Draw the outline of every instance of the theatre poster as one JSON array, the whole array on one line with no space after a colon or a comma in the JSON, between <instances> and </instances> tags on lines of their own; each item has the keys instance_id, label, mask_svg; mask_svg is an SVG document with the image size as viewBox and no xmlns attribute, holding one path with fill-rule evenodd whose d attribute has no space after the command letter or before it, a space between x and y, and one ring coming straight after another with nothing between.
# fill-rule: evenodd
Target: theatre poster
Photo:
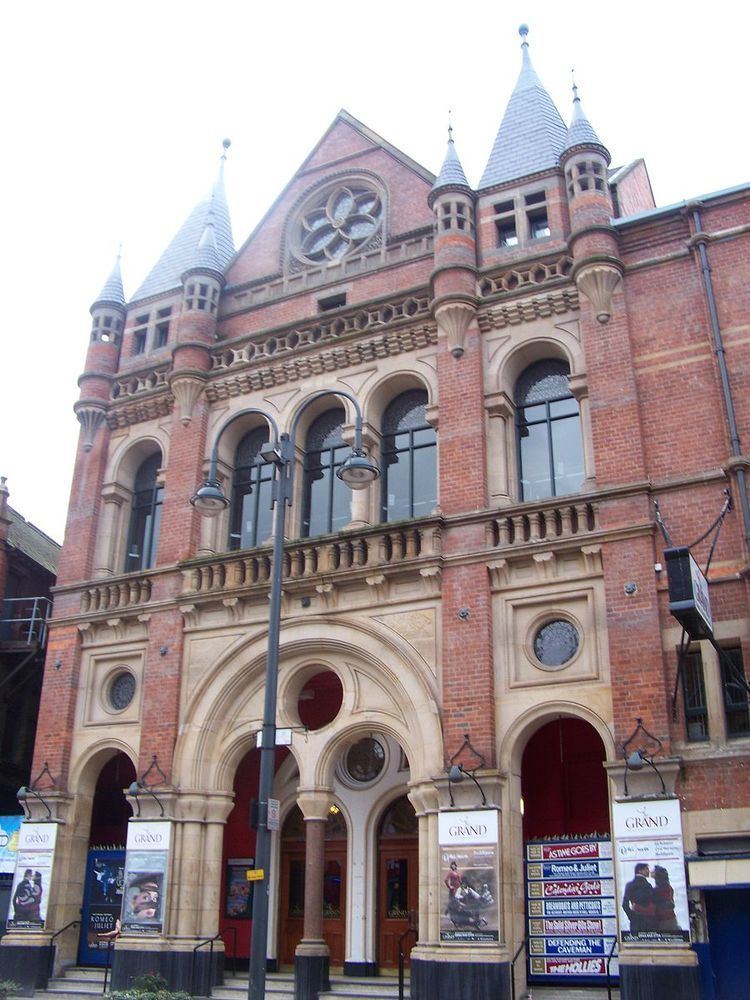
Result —
<instances>
[{"instance_id":1,"label":"theatre poster","mask_svg":"<svg viewBox=\"0 0 750 1000\"><path fill-rule=\"evenodd\" d=\"M11 893L7 924L8 929L37 931L45 926L53 866L58 824L49 822L23 822L18 832L16 861Z\"/></svg>"},{"instance_id":2,"label":"theatre poster","mask_svg":"<svg viewBox=\"0 0 750 1000\"><path fill-rule=\"evenodd\" d=\"M442 944L491 944L499 941L499 831L498 812L494 808L468 811L446 811L439 814L439 847L441 863L441 895L440 939Z\"/></svg>"},{"instance_id":3,"label":"theatre poster","mask_svg":"<svg viewBox=\"0 0 750 1000\"><path fill-rule=\"evenodd\" d=\"M686 943L690 941L688 904L680 807L679 799L673 798L613 803L612 809L614 826L616 873L618 888L618 911L622 940L665 944Z\"/></svg>"},{"instance_id":4,"label":"theatre poster","mask_svg":"<svg viewBox=\"0 0 750 1000\"><path fill-rule=\"evenodd\" d=\"M605 982L607 973L607 964L617 932L615 888L611 840L592 838L591 839L527 842L525 853L529 977L531 982L572 981L583 983ZM610 960L610 973L614 979L618 973L617 959Z\"/></svg>"},{"instance_id":5,"label":"theatre poster","mask_svg":"<svg viewBox=\"0 0 750 1000\"><path fill-rule=\"evenodd\" d=\"M123 931L145 935L160 934L164 925L172 823L165 821L144 821L131 819L128 826L121 922Z\"/></svg>"}]
</instances>

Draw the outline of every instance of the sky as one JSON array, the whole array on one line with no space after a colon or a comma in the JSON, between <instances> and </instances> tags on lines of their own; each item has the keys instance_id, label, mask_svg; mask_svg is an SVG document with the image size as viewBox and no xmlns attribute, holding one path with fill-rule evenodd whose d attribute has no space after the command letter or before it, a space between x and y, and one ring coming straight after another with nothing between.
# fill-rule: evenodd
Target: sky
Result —
<instances>
[{"instance_id":1,"label":"sky","mask_svg":"<svg viewBox=\"0 0 750 1000\"><path fill-rule=\"evenodd\" d=\"M0 159L5 231L0 257L3 293L0 356L0 474L7 477L11 506L59 542L62 538L79 427L72 411L90 332L89 308L103 286L121 244L125 296L132 294L195 204L208 193L217 171L223 137L231 138L225 178L237 247L244 241L341 108L435 173L443 161L450 108L456 145L470 183L478 183L520 67L518 25L528 23L532 63L566 120L570 117L573 68L584 109L617 165L644 156L659 206L750 181L750 136L746 113L749 10L745 4L630 0L626 5L528 1L380 0L376 5L336 0L274 2L169 0L39 0L5 5L0 53L4 154Z\"/></svg>"}]
</instances>

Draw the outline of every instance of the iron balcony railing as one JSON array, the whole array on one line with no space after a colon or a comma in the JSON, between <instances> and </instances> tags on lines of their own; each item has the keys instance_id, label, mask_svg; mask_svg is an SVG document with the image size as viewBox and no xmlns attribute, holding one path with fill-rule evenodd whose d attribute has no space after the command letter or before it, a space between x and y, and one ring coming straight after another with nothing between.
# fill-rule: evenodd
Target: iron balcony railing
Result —
<instances>
[{"instance_id":1,"label":"iron balcony railing","mask_svg":"<svg viewBox=\"0 0 750 1000\"><path fill-rule=\"evenodd\" d=\"M45 645L47 632L47 623L51 609L51 601L44 597L5 599L0 605L0 642Z\"/></svg>"}]
</instances>

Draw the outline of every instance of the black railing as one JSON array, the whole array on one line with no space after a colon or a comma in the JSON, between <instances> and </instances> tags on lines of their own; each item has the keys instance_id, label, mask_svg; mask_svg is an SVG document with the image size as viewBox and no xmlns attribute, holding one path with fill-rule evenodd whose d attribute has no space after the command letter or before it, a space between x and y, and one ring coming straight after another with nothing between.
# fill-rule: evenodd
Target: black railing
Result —
<instances>
[{"instance_id":1,"label":"black railing","mask_svg":"<svg viewBox=\"0 0 750 1000\"><path fill-rule=\"evenodd\" d=\"M618 943L617 937L614 937L612 943L608 956L606 966L607 992L608 1000L612 1000L612 995L611 988L612 990L610 967L612 959Z\"/></svg>"},{"instance_id":2,"label":"black railing","mask_svg":"<svg viewBox=\"0 0 750 1000\"><path fill-rule=\"evenodd\" d=\"M510 976L511 1000L515 1000L516 995L515 986L515 964L521 953L527 946L529 939L529 935L527 934L519 946L514 955L510 965Z\"/></svg>"},{"instance_id":3,"label":"black railing","mask_svg":"<svg viewBox=\"0 0 750 1000\"><path fill-rule=\"evenodd\" d=\"M405 976L405 956L404 943L407 937L413 934L417 938L417 930L413 925L413 919L414 911L409 911L409 917L410 925L399 937L398 979L398 994L399 1000L404 1000Z\"/></svg>"},{"instance_id":4,"label":"black railing","mask_svg":"<svg viewBox=\"0 0 750 1000\"><path fill-rule=\"evenodd\" d=\"M79 918L70 922L53 934L50 939L49 946L48 971L48 979L53 977L54 967L54 959L56 946L55 943L56 939L68 929L75 926L79 926L81 922Z\"/></svg>"},{"instance_id":5,"label":"black railing","mask_svg":"<svg viewBox=\"0 0 750 1000\"><path fill-rule=\"evenodd\" d=\"M114 945L114 940L107 940L107 952L105 964L103 985L102 992L103 994L107 992L109 974L111 967L111 958Z\"/></svg>"},{"instance_id":6,"label":"black railing","mask_svg":"<svg viewBox=\"0 0 750 1000\"><path fill-rule=\"evenodd\" d=\"M196 996L211 997L212 993L213 977L213 965L214 943L221 938L221 932L217 932L213 937L202 940L193 947L191 973L191 995ZM204 989L200 989L197 979L198 963L198 951L206 945L209 945L209 957L208 968L205 976Z\"/></svg>"},{"instance_id":7,"label":"black railing","mask_svg":"<svg viewBox=\"0 0 750 1000\"><path fill-rule=\"evenodd\" d=\"M40 597L5 599L0 606L0 641L44 645L47 632L47 620L50 614L51 602L48 598Z\"/></svg>"}]
</instances>

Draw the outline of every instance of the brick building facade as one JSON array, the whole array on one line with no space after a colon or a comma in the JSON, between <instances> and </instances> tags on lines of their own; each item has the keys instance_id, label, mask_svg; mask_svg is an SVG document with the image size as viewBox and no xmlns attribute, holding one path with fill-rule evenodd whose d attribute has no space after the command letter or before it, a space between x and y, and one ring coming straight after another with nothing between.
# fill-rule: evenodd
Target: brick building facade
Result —
<instances>
[{"instance_id":1,"label":"brick building facade","mask_svg":"<svg viewBox=\"0 0 750 1000\"><path fill-rule=\"evenodd\" d=\"M743 448L750 430L747 266L750 204L748 185L656 209L643 160L616 169L575 94L568 128L532 67L524 33L521 71L478 188L468 184L452 138L438 178L342 111L245 243L235 253L221 175L129 302L117 266L96 302L77 415L82 426L47 661L37 738L35 772L46 762L55 782L39 788L59 821L55 875L44 929L9 932L0 949L0 968L14 970L90 902L86 861L108 846L123 849L129 815L172 823L161 921L154 933L120 936L114 950L114 983L152 967L189 989L194 946L222 930L227 954L247 958L251 930L241 870L252 865L256 837L247 820L256 794L268 615L272 467L261 460L271 418L283 433L297 427L295 495L287 516L277 720L292 742L276 751L280 830L273 838L267 956L275 968L297 965L298 996L318 995L305 979L306 961L359 976L392 973L407 929L413 997L509 997L510 963L527 932L524 843L608 836L614 801L659 801L660 788L679 799L690 871L692 942L619 940L622 996L707 997L700 975L729 983L727 913L746 909L750 733L744 665L750 655L747 603L750 528ZM477 808L479 792L499 823L498 865L487 941L451 935L438 818ZM716 640L684 643L669 604L658 512L676 545L687 545L708 574ZM349 395L362 407L364 445L382 469L378 483L350 495L336 475L352 443L354 411ZM214 519L202 519L191 502L217 446L217 482L232 503ZM623 748L638 720L655 739L642 747L658 768L626 769ZM99 961L95 934L77 945L70 934L58 943L58 962ZM718 534L701 538L722 509L727 488L735 501ZM461 764L477 780L449 781L449 764Z\"/></svg>"}]
</instances>

